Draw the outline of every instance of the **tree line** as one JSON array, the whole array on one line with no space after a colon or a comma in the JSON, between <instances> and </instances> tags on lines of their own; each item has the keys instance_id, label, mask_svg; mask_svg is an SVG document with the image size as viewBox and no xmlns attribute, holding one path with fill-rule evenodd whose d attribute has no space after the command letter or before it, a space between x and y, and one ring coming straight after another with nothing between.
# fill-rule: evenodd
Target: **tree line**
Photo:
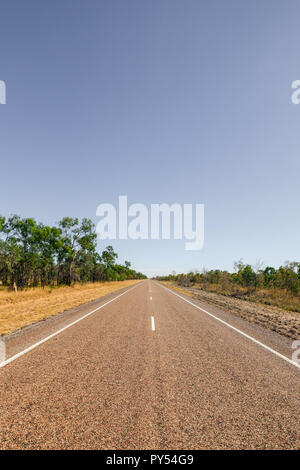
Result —
<instances>
[{"instance_id":1,"label":"tree line","mask_svg":"<svg viewBox=\"0 0 300 470\"><path fill-rule=\"evenodd\" d=\"M249 264L245 264L242 260L234 263L234 272L230 272L217 269L215 270L204 270L201 272L192 272L185 274L177 274L173 273L167 276L159 277L160 280L174 281L181 285L187 286L191 284L201 284L204 288L208 285L219 285L225 289L230 286L238 285L245 288L250 292L258 288L275 289L281 289L294 294L300 294L300 262L287 262L282 266L277 269L273 267L268 266L264 268L260 267L254 267Z\"/></svg>"},{"instance_id":2,"label":"tree line","mask_svg":"<svg viewBox=\"0 0 300 470\"><path fill-rule=\"evenodd\" d=\"M16 214L8 218L0 216L0 281L3 285L22 289L26 287L70 285L75 282L88 282L119 281L129 279L142 279L147 277L140 273L131 268L131 264L128 260L122 265L117 263L118 256L112 246L108 246L100 255L97 250L97 236L93 222L89 218L83 218L80 222L78 218L65 217L55 226L50 226L39 223L33 218L22 218Z\"/></svg>"}]
</instances>

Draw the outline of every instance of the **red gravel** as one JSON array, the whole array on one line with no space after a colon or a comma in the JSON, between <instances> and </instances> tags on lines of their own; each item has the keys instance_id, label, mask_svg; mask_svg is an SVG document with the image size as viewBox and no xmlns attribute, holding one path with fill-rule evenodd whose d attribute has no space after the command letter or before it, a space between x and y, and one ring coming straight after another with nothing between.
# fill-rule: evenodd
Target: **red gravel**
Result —
<instances>
[{"instance_id":1,"label":"red gravel","mask_svg":"<svg viewBox=\"0 0 300 470\"><path fill-rule=\"evenodd\" d=\"M0 370L0 435L1 449L147 449L284 448L300 448L299 413L299 370L196 309L152 281L146 281L133 290L54 338ZM267 341L276 345L281 341L279 334L268 332ZM155 316L156 332L151 331L151 314ZM256 330L260 340L263 332ZM282 350L288 346L283 343ZM251 326L254 335L255 327Z\"/></svg>"}]
</instances>

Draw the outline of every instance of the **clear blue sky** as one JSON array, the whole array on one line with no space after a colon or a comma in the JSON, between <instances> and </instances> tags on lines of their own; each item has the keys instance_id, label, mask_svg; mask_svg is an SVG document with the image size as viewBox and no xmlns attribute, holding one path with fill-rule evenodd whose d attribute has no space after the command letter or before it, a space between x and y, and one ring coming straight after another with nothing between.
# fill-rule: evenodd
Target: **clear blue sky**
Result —
<instances>
[{"instance_id":1,"label":"clear blue sky","mask_svg":"<svg viewBox=\"0 0 300 470\"><path fill-rule=\"evenodd\" d=\"M299 218L300 132L300 107L291 103L291 82L300 78L299 52L300 36L299 21L300 1L251 0L205 0L47 0L2 0L0 4L0 80L5 80L7 87L7 105L0 105L0 156L1 160L0 213L7 215L14 213L35 218L46 223L54 223L65 215L95 218L96 207L102 202L116 203L118 195L127 193L130 203L205 203L205 247L200 252L185 252L183 241L118 241L113 244L122 259L132 259L134 267L149 274L215 267L231 269L234 261L242 257L250 264L261 258L265 264L277 266L287 260L299 260L300 223Z\"/></svg>"}]
</instances>

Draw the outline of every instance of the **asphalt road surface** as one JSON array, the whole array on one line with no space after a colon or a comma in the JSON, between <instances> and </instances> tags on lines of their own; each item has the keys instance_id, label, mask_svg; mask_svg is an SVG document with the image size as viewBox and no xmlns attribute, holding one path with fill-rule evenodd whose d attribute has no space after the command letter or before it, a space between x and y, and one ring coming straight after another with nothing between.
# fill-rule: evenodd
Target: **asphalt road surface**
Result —
<instances>
[{"instance_id":1,"label":"asphalt road surface","mask_svg":"<svg viewBox=\"0 0 300 470\"><path fill-rule=\"evenodd\" d=\"M299 368L278 356L277 352L290 359L292 354L289 343L283 337L246 322L216 308L185 297L189 301L205 309L206 313L156 282L147 280L128 290L120 297L118 292L109 297L110 303L101 298L96 306L104 306L0 369L0 449L226 449L300 448L299 409ZM82 316L90 312L87 306L81 308Z\"/></svg>"}]
</instances>

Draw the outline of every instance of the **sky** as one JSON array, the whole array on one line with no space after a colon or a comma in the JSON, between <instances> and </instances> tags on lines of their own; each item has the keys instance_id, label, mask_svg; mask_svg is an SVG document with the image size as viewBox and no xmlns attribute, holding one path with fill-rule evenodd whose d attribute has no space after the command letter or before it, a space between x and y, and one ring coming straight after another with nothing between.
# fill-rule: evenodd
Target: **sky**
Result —
<instances>
[{"instance_id":1,"label":"sky","mask_svg":"<svg viewBox=\"0 0 300 470\"><path fill-rule=\"evenodd\" d=\"M0 105L0 214L7 216L14 213L52 225L65 216L92 218L97 224L96 209L100 203L117 204L119 195L127 195L129 203L205 204L205 238L203 250L186 252L183 240L131 240L99 241L99 250L112 243L121 260L130 259L134 268L149 275L215 268L232 270L234 261L243 258L246 263L254 264L259 260L266 265L279 266L287 260L299 260L300 221L299 216L300 132L300 105L291 104L292 81L300 79L299 51L300 35L299 23L300 5L299 0L254 0L250 1L232 0L70 0L0 0L0 79L6 82L6 105Z\"/></svg>"}]
</instances>

